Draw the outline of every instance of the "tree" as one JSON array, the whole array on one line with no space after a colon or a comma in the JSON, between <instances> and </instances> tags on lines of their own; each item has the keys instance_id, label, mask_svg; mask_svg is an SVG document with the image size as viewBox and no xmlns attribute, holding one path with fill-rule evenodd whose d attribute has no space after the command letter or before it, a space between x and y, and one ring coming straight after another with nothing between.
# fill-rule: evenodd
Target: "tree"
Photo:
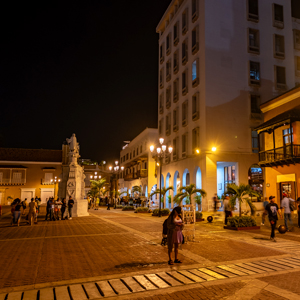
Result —
<instances>
[{"instance_id":1,"label":"tree","mask_svg":"<svg viewBox=\"0 0 300 300\"><path fill-rule=\"evenodd\" d=\"M198 211L201 211L202 197L202 196L198 194L194 197L195 201L195 202L198 206Z\"/></svg>"},{"instance_id":2,"label":"tree","mask_svg":"<svg viewBox=\"0 0 300 300\"><path fill-rule=\"evenodd\" d=\"M256 208L253 204L249 196L253 196L260 197L261 195L252 189L253 188L249 185L242 184L238 185L232 183L227 185L227 188L225 193L231 195L230 198L230 202L232 207L236 206L236 202L238 199L239 207L239 215L241 218L241 205L244 201L245 202L249 205L251 211L251 215L254 215Z\"/></svg>"},{"instance_id":3,"label":"tree","mask_svg":"<svg viewBox=\"0 0 300 300\"><path fill-rule=\"evenodd\" d=\"M142 192L142 190L140 186L133 186L132 189L132 194L133 196L135 192L136 193L141 194Z\"/></svg>"},{"instance_id":4,"label":"tree","mask_svg":"<svg viewBox=\"0 0 300 300\"><path fill-rule=\"evenodd\" d=\"M109 190L105 190L107 183L105 178L102 178L98 180L91 180L91 190L93 190L97 191L96 195L93 197L97 197L98 196L99 198L109 192L107 191Z\"/></svg>"},{"instance_id":5,"label":"tree","mask_svg":"<svg viewBox=\"0 0 300 300\"><path fill-rule=\"evenodd\" d=\"M171 186L167 188L163 187L160 191L160 189L156 189L156 191L152 192L150 196L151 197L156 194L160 194L161 192L161 198L160 200L163 204L163 209L164 207L164 201L166 193L170 190L173 190L173 186Z\"/></svg>"},{"instance_id":6,"label":"tree","mask_svg":"<svg viewBox=\"0 0 300 300\"><path fill-rule=\"evenodd\" d=\"M182 201L186 198L190 201L192 199L192 195L194 194L199 195L200 193L201 197L205 197L207 194L203 189L199 189L195 188L195 184L191 184L189 185L184 187L180 187L179 189L179 193L174 197L173 202L177 204L177 205L181 205Z\"/></svg>"}]
</instances>

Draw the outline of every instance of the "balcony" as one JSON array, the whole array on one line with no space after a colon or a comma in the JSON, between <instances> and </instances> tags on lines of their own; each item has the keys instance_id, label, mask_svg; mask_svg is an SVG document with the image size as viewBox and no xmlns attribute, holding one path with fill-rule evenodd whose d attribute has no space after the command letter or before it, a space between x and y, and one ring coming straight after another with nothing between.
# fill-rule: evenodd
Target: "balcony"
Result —
<instances>
[{"instance_id":1,"label":"balcony","mask_svg":"<svg viewBox=\"0 0 300 300\"><path fill-rule=\"evenodd\" d=\"M0 185L22 185L26 184L26 178L0 178Z\"/></svg>"},{"instance_id":2,"label":"balcony","mask_svg":"<svg viewBox=\"0 0 300 300\"><path fill-rule=\"evenodd\" d=\"M133 176L135 174L131 173L130 174L126 174L124 177L125 182L126 181L129 181L134 179Z\"/></svg>"},{"instance_id":3,"label":"balcony","mask_svg":"<svg viewBox=\"0 0 300 300\"><path fill-rule=\"evenodd\" d=\"M300 145L299 145L292 144L281 147L264 151L259 152L259 165L262 167L283 166L293 164L300 163Z\"/></svg>"},{"instance_id":4,"label":"balcony","mask_svg":"<svg viewBox=\"0 0 300 300\"><path fill-rule=\"evenodd\" d=\"M144 178L148 176L148 170L146 169L140 169L142 170L138 170L137 175L137 177L142 178Z\"/></svg>"},{"instance_id":5,"label":"balcony","mask_svg":"<svg viewBox=\"0 0 300 300\"><path fill-rule=\"evenodd\" d=\"M124 178L125 181L128 181L141 178L144 178L148 176L148 170L146 169L141 169L143 170L138 170L138 171L134 173L126 174Z\"/></svg>"}]
</instances>

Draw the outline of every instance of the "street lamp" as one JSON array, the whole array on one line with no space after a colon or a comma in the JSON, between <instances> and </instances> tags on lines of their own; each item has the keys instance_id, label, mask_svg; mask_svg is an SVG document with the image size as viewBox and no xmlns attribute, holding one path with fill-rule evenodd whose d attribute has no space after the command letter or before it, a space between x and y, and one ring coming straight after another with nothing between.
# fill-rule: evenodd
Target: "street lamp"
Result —
<instances>
[{"instance_id":1,"label":"street lamp","mask_svg":"<svg viewBox=\"0 0 300 300\"><path fill-rule=\"evenodd\" d=\"M112 173L113 174L117 174L118 176L119 177L120 172L124 170L124 168L122 165L120 168L118 164L120 163L117 161L115 161L115 165L114 167L110 166L109 165L109 169ZM114 209L116 209L116 202L114 198Z\"/></svg>"},{"instance_id":2,"label":"street lamp","mask_svg":"<svg viewBox=\"0 0 300 300\"><path fill-rule=\"evenodd\" d=\"M94 172L94 175L90 175L90 180L94 180L101 179L101 175L97 175L97 172Z\"/></svg>"},{"instance_id":3,"label":"street lamp","mask_svg":"<svg viewBox=\"0 0 300 300\"><path fill-rule=\"evenodd\" d=\"M161 217L161 191L162 187L161 186L162 168L163 159L166 158L168 158L171 154L173 150L173 149L170 145L168 148L168 152L167 150L167 146L162 143L164 143L164 139L163 138L159 138L159 142L161 146L156 148L156 152L154 151L155 149L154 145L151 145L150 148L151 153L153 153L153 158L157 161L159 161L160 173L160 181L159 179L160 184L159 203L159 217Z\"/></svg>"},{"instance_id":4,"label":"street lamp","mask_svg":"<svg viewBox=\"0 0 300 300\"><path fill-rule=\"evenodd\" d=\"M56 175L54 179L51 179L51 183L54 184L54 198L55 198L56 184L58 184L61 180L62 179L58 179Z\"/></svg>"}]
</instances>

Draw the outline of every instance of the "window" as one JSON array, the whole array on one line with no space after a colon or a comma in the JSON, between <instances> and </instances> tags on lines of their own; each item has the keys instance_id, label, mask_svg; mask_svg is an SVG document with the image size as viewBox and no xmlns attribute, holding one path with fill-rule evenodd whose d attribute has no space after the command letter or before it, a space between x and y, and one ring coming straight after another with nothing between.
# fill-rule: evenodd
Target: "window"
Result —
<instances>
[{"instance_id":1,"label":"window","mask_svg":"<svg viewBox=\"0 0 300 300\"><path fill-rule=\"evenodd\" d=\"M296 76L300 76L300 56L296 56L295 59L295 64Z\"/></svg>"},{"instance_id":2,"label":"window","mask_svg":"<svg viewBox=\"0 0 300 300\"><path fill-rule=\"evenodd\" d=\"M250 61L250 73L249 71L250 79L250 85L254 85L256 86L260 85L260 64L261 63L257 62Z\"/></svg>"},{"instance_id":3,"label":"window","mask_svg":"<svg viewBox=\"0 0 300 300\"><path fill-rule=\"evenodd\" d=\"M251 113L261 113L260 106L259 108L260 104L260 97L261 96L252 94L250 95L251 107Z\"/></svg>"},{"instance_id":4,"label":"window","mask_svg":"<svg viewBox=\"0 0 300 300\"><path fill-rule=\"evenodd\" d=\"M178 120L178 116L179 118L178 113L178 106L177 108L173 110L173 132L179 131L178 130L178 122L179 124Z\"/></svg>"},{"instance_id":5,"label":"window","mask_svg":"<svg viewBox=\"0 0 300 300\"><path fill-rule=\"evenodd\" d=\"M188 137L187 133L186 133L182 135L182 158L185 158L187 155L187 137Z\"/></svg>"},{"instance_id":6,"label":"window","mask_svg":"<svg viewBox=\"0 0 300 300\"><path fill-rule=\"evenodd\" d=\"M173 102L176 103L178 101L179 97L179 79L177 78L173 83Z\"/></svg>"},{"instance_id":7,"label":"window","mask_svg":"<svg viewBox=\"0 0 300 300\"><path fill-rule=\"evenodd\" d=\"M259 20L258 2L258 1L259 0L248 0L248 20L251 21L258 22Z\"/></svg>"},{"instance_id":8,"label":"window","mask_svg":"<svg viewBox=\"0 0 300 300\"><path fill-rule=\"evenodd\" d=\"M130 159L129 158L129 154L127 152L126 156L126 160Z\"/></svg>"},{"instance_id":9,"label":"window","mask_svg":"<svg viewBox=\"0 0 300 300\"><path fill-rule=\"evenodd\" d=\"M192 66L192 86L195 87L199 84L199 60L197 59L193 61Z\"/></svg>"},{"instance_id":10,"label":"window","mask_svg":"<svg viewBox=\"0 0 300 300\"><path fill-rule=\"evenodd\" d=\"M283 28L284 26L283 5L274 4L273 5L273 26L279 28Z\"/></svg>"},{"instance_id":11,"label":"window","mask_svg":"<svg viewBox=\"0 0 300 300\"><path fill-rule=\"evenodd\" d=\"M139 153L139 148L137 147L136 152L137 156Z\"/></svg>"},{"instance_id":12,"label":"window","mask_svg":"<svg viewBox=\"0 0 300 300\"><path fill-rule=\"evenodd\" d=\"M53 179L53 173L45 173L45 179L44 177L45 183L46 184L50 184L52 179Z\"/></svg>"},{"instance_id":13,"label":"window","mask_svg":"<svg viewBox=\"0 0 300 300\"><path fill-rule=\"evenodd\" d=\"M292 137L293 133L293 127L292 129L290 128L286 129L284 129L283 132L283 144L286 145L290 144L293 142L293 138L292 140L293 136Z\"/></svg>"},{"instance_id":14,"label":"window","mask_svg":"<svg viewBox=\"0 0 300 300\"><path fill-rule=\"evenodd\" d=\"M163 108L164 104L164 94L163 92L160 96L159 109L160 114L162 114L164 110Z\"/></svg>"},{"instance_id":15,"label":"window","mask_svg":"<svg viewBox=\"0 0 300 300\"><path fill-rule=\"evenodd\" d=\"M195 121L199 119L199 94L198 92L196 93L192 96L192 120Z\"/></svg>"},{"instance_id":16,"label":"window","mask_svg":"<svg viewBox=\"0 0 300 300\"><path fill-rule=\"evenodd\" d=\"M163 63L164 59L164 44L161 44L160 49L160 63Z\"/></svg>"},{"instance_id":17,"label":"window","mask_svg":"<svg viewBox=\"0 0 300 300\"><path fill-rule=\"evenodd\" d=\"M177 22L174 24L173 33L173 41L175 47L178 44L179 40L179 22Z\"/></svg>"},{"instance_id":18,"label":"window","mask_svg":"<svg viewBox=\"0 0 300 300\"><path fill-rule=\"evenodd\" d=\"M130 160L132 157L132 153L130 153Z\"/></svg>"},{"instance_id":19,"label":"window","mask_svg":"<svg viewBox=\"0 0 300 300\"><path fill-rule=\"evenodd\" d=\"M274 57L277 58L284 58L285 56L285 49L284 40L284 36L275 34L274 37Z\"/></svg>"},{"instance_id":20,"label":"window","mask_svg":"<svg viewBox=\"0 0 300 300\"><path fill-rule=\"evenodd\" d=\"M248 36L249 38L248 43L249 41L248 48L248 52L258 54L260 53L259 35L259 30L249 28L248 31Z\"/></svg>"},{"instance_id":21,"label":"window","mask_svg":"<svg viewBox=\"0 0 300 300\"><path fill-rule=\"evenodd\" d=\"M293 29L295 30L293 30L294 42L294 48L300 50L300 30Z\"/></svg>"},{"instance_id":22,"label":"window","mask_svg":"<svg viewBox=\"0 0 300 300\"><path fill-rule=\"evenodd\" d=\"M166 90L166 107L167 109L170 108L171 104L171 86L169 86Z\"/></svg>"},{"instance_id":23,"label":"window","mask_svg":"<svg viewBox=\"0 0 300 300\"><path fill-rule=\"evenodd\" d=\"M193 154L196 154L197 153L196 150L199 150L199 127L197 127L192 130L192 148Z\"/></svg>"},{"instance_id":24,"label":"window","mask_svg":"<svg viewBox=\"0 0 300 300\"><path fill-rule=\"evenodd\" d=\"M187 125L188 111L188 102L187 100L183 102L182 105L182 125L183 127Z\"/></svg>"},{"instance_id":25,"label":"window","mask_svg":"<svg viewBox=\"0 0 300 300\"><path fill-rule=\"evenodd\" d=\"M179 65L179 55L178 50L174 52L173 61L173 71L175 75L178 71Z\"/></svg>"},{"instance_id":26,"label":"window","mask_svg":"<svg viewBox=\"0 0 300 300\"><path fill-rule=\"evenodd\" d=\"M163 120L162 118L159 122L159 133L160 135L164 132L162 132L163 126Z\"/></svg>"},{"instance_id":27,"label":"window","mask_svg":"<svg viewBox=\"0 0 300 300\"><path fill-rule=\"evenodd\" d=\"M20 172L13 172L12 175L13 175L12 178L12 183L23 183L21 182L22 180L22 173Z\"/></svg>"},{"instance_id":28,"label":"window","mask_svg":"<svg viewBox=\"0 0 300 300\"><path fill-rule=\"evenodd\" d=\"M275 66L275 75L276 89L281 89L285 90L286 88L286 78L285 67Z\"/></svg>"},{"instance_id":29,"label":"window","mask_svg":"<svg viewBox=\"0 0 300 300\"><path fill-rule=\"evenodd\" d=\"M192 0L192 22L195 22L197 20L198 16L198 0Z\"/></svg>"},{"instance_id":30,"label":"window","mask_svg":"<svg viewBox=\"0 0 300 300\"><path fill-rule=\"evenodd\" d=\"M199 29L198 31L198 26L196 26L192 31L192 54L194 54L198 52L199 48L198 36L199 34L198 35Z\"/></svg>"},{"instance_id":31,"label":"window","mask_svg":"<svg viewBox=\"0 0 300 300\"><path fill-rule=\"evenodd\" d=\"M176 160L177 160L178 144L178 138L177 136L174 140L173 138L173 152L172 150L173 156L173 161Z\"/></svg>"},{"instance_id":32,"label":"window","mask_svg":"<svg viewBox=\"0 0 300 300\"><path fill-rule=\"evenodd\" d=\"M167 82L170 81L171 77L171 60L168 60L166 64L166 80Z\"/></svg>"},{"instance_id":33,"label":"window","mask_svg":"<svg viewBox=\"0 0 300 300\"><path fill-rule=\"evenodd\" d=\"M184 42L183 40L182 47L182 64L185 65L187 63L188 59L188 43L187 38Z\"/></svg>"},{"instance_id":34,"label":"window","mask_svg":"<svg viewBox=\"0 0 300 300\"><path fill-rule=\"evenodd\" d=\"M135 150L133 150L133 159L135 156Z\"/></svg>"},{"instance_id":35,"label":"window","mask_svg":"<svg viewBox=\"0 0 300 300\"><path fill-rule=\"evenodd\" d=\"M166 117L166 134L167 136L171 134L171 114L169 113Z\"/></svg>"},{"instance_id":36,"label":"window","mask_svg":"<svg viewBox=\"0 0 300 300\"><path fill-rule=\"evenodd\" d=\"M187 85L187 70L185 70L182 74L182 95L186 95L188 90Z\"/></svg>"},{"instance_id":37,"label":"window","mask_svg":"<svg viewBox=\"0 0 300 300\"><path fill-rule=\"evenodd\" d=\"M141 144L140 149L140 153L142 153L143 148Z\"/></svg>"},{"instance_id":38,"label":"window","mask_svg":"<svg viewBox=\"0 0 300 300\"><path fill-rule=\"evenodd\" d=\"M188 29L187 25L188 23L188 13L186 8L185 10L182 14L182 33L183 35L186 34L186 33Z\"/></svg>"},{"instance_id":39,"label":"window","mask_svg":"<svg viewBox=\"0 0 300 300\"><path fill-rule=\"evenodd\" d=\"M164 84L164 80L163 77L164 73L164 69L162 68L160 71L160 88L163 88Z\"/></svg>"},{"instance_id":40,"label":"window","mask_svg":"<svg viewBox=\"0 0 300 300\"><path fill-rule=\"evenodd\" d=\"M171 33L169 33L166 38L166 53L168 56L171 52Z\"/></svg>"}]
</instances>

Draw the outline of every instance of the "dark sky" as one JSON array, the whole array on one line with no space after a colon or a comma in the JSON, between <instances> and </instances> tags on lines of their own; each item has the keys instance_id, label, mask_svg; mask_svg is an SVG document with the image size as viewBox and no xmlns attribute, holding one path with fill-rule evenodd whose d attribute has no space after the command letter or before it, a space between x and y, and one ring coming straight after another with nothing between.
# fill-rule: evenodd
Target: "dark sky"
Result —
<instances>
[{"instance_id":1,"label":"dark sky","mask_svg":"<svg viewBox=\"0 0 300 300\"><path fill-rule=\"evenodd\" d=\"M109 1L99 0L97 1L43 1L31 3L27 1L19 2L7 1L1 4L0 91L1 106L0 111L0 147L11 147L60 149L63 141L76 132L80 145L82 158L90 158L96 160L113 160L119 157L119 153L124 140L131 140L146 127L157 127L157 100L158 36L155 31L157 25L171 0L142 1L138 0L119 0Z\"/></svg>"},{"instance_id":2,"label":"dark sky","mask_svg":"<svg viewBox=\"0 0 300 300\"><path fill-rule=\"evenodd\" d=\"M97 1L44 1L36 2L24 1L20 2L2 1L0 9L1 36L0 57L0 147L11 147L60 149L63 141L75 132L81 145L81 157L97 160L113 160L119 157L119 153L124 140L131 140L146 127L157 127L158 36L154 30L171 0L153 0L149 1L137 0ZM292 0L298 6L295 12L299 17L299 0Z\"/></svg>"}]
</instances>

